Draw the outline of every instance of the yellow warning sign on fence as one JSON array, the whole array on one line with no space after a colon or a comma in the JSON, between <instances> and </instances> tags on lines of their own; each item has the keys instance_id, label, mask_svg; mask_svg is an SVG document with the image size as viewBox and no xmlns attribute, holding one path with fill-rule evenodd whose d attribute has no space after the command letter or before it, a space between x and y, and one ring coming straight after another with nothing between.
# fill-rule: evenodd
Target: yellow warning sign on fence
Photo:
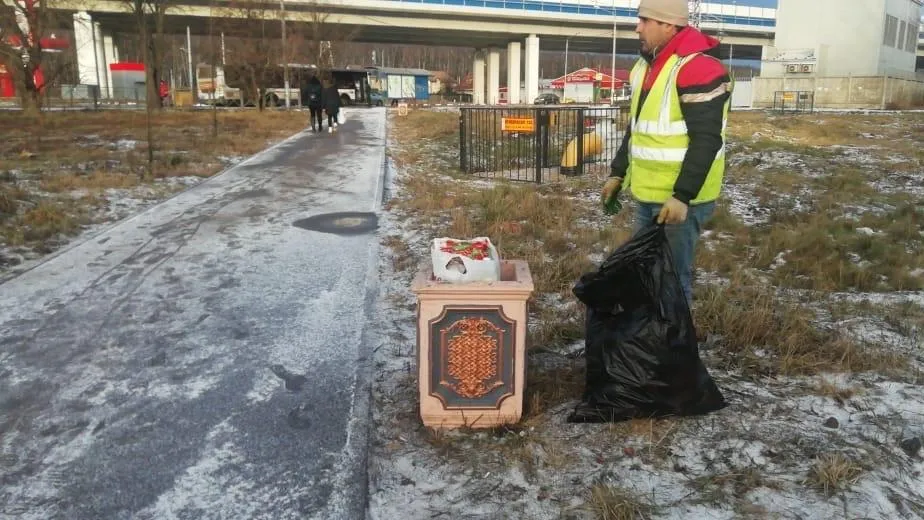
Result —
<instances>
[{"instance_id":1,"label":"yellow warning sign on fence","mask_svg":"<svg viewBox=\"0 0 924 520\"><path fill-rule=\"evenodd\" d=\"M533 118L529 117L520 117L516 118L512 117L502 117L502 131L507 132L531 133L535 131L535 123Z\"/></svg>"}]
</instances>

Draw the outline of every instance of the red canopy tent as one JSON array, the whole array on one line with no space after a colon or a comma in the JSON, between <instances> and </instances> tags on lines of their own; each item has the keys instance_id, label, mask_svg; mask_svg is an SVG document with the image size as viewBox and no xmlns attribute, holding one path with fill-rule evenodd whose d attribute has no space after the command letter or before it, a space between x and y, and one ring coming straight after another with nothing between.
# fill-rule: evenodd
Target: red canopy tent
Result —
<instances>
[{"instance_id":1,"label":"red canopy tent","mask_svg":"<svg viewBox=\"0 0 924 520\"><path fill-rule=\"evenodd\" d=\"M593 83L602 89L612 89L615 82L615 89L622 88L628 81L628 71L623 71L617 70L615 74L615 78L610 74L590 68L582 68L575 71L555 79L551 81L552 88L559 89L563 89L566 83Z\"/></svg>"}]
</instances>

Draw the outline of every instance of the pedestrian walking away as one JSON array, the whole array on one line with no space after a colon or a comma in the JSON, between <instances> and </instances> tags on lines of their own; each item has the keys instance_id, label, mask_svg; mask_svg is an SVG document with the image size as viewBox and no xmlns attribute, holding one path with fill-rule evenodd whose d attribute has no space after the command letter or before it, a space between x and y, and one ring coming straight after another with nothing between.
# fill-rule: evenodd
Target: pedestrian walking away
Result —
<instances>
[{"instance_id":1,"label":"pedestrian walking away","mask_svg":"<svg viewBox=\"0 0 924 520\"><path fill-rule=\"evenodd\" d=\"M307 100L310 114L312 131L323 131L322 110L323 109L322 100L323 88L320 81L315 75L309 79L304 98Z\"/></svg>"},{"instance_id":2,"label":"pedestrian walking away","mask_svg":"<svg viewBox=\"0 0 924 520\"><path fill-rule=\"evenodd\" d=\"M327 116L328 122L328 131L332 133L337 126L337 118L341 104L339 93L335 85L331 80L325 81L325 86L322 97L323 106Z\"/></svg>"},{"instance_id":3,"label":"pedestrian walking away","mask_svg":"<svg viewBox=\"0 0 924 520\"><path fill-rule=\"evenodd\" d=\"M637 204L635 231L656 223L665 226L673 261L687 300L692 305L692 271L696 246L703 228L711 217L720 194L725 170L725 137L732 85L730 75L715 55L720 41L688 25L689 14L687 0L641 0L638 10L639 21L636 28L641 44L641 56L630 73L631 95L630 121L619 149L611 164L611 173L602 190L604 204L623 190L628 191Z\"/></svg>"}]
</instances>

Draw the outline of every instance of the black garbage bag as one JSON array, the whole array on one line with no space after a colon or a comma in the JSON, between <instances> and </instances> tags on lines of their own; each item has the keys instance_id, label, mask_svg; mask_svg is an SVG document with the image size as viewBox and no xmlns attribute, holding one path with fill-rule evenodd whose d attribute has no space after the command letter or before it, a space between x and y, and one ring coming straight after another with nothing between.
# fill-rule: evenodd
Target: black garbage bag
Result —
<instances>
[{"instance_id":1,"label":"black garbage bag","mask_svg":"<svg viewBox=\"0 0 924 520\"><path fill-rule=\"evenodd\" d=\"M692 317L677 274L674 270L664 227L656 224L640 231L605 260L597 271L584 274L573 288L573 294L587 306L585 346L586 372L585 391L581 402L568 418L568 422L613 422L637 418L695 415L703 414L723 408L727 403L700 359Z\"/></svg>"}]
</instances>

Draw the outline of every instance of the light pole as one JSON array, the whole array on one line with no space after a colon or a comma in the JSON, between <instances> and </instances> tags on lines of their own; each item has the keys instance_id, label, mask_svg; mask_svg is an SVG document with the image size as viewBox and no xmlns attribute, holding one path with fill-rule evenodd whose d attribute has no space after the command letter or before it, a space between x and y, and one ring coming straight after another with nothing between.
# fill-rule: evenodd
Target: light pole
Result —
<instances>
[{"instance_id":1,"label":"light pole","mask_svg":"<svg viewBox=\"0 0 924 520\"><path fill-rule=\"evenodd\" d=\"M730 47L729 66L730 71L733 71L733 60L734 44L730 42L729 45ZM733 3L734 22L732 22L737 24L737 15L738 17L737 8L737 0L733 1Z\"/></svg>"},{"instance_id":2,"label":"light pole","mask_svg":"<svg viewBox=\"0 0 924 520\"><path fill-rule=\"evenodd\" d=\"M194 91L194 81L192 61L192 56L191 37L190 28L191 27L187 26L187 59L189 78L189 82L191 97L192 95L194 100L196 97Z\"/></svg>"},{"instance_id":3,"label":"light pole","mask_svg":"<svg viewBox=\"0 0 924 520\"><path fill-rule=\"evenodd\" d=\"M564 66L564 74L566 75L566 79L567 79L568 69L568 63L569 43L569 39L571 38L566 37L565 53Z\"/></svg>"},{"instance_id":4,"label":"light pole","mask_svg":"<svg viewBox=\"0 0 924 520\"><path fill-rule=\"evenodd\" d=\"M286 109L290 108L290 95L289 74L288 59L286 49L286 29L285 16L284 1L280 0L282 47L282 54L284 61L284 81L285 103Z\"/></svg>"},{"instance_id":5,"label":"light pole","mask_svg":"<svg viewBox=\"0 0 924 520\"><path fill-rule=\"evenodd\" d=\"M615 103L614 86L615 63L617 30L616 19L616 9L615 11L616 4L615 0L613 0L612 7L613 28L612 43L611 65L610 74L611 81L610 90L610 103L612 107Z\"/></svg>"}]
</instances>

